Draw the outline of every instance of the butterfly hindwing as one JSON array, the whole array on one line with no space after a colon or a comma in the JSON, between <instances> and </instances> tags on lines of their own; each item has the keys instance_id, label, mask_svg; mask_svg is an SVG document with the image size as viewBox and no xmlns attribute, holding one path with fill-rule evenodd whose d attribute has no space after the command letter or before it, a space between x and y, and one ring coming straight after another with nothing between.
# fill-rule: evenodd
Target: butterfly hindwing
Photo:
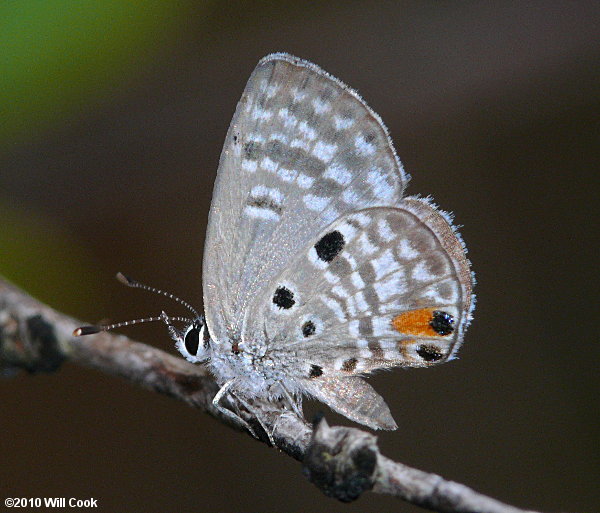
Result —
<instances>
[{"instance_id":1,"label":"butterfly hindwing","mask_svg":"<svg viewBox=\"0 0 600 513\"><path fill-rule=\"evenodd\" d=\"M397 204L407 181L382 121L355 92L313 64L285 54L274 54L260 61L249 80L230 126L221 157L211 208L205 249L203 273L206 320L213 339L222 340L254 336L251 329L245 327L248 313L254 304L268 292L266 288L314 236L339 217L353 211L372 206Z\"/></svg>"},{"instance_id":2,"label":"butterfly hindwing","mask_svg":"<svg viewBox=\"0 0 600 513\"><path fill-rule=\"evenodd\" d=\"M362 210L342 217L320 233L288 269L271 284L272 294L249 316L262 323L273 350L292 353L304 366L305 377L309 377L312 365L319 366L323 376L340 377L367 373L378 368L401 366L425 366L446 361L454 355L462 339L463 332L470 319L472 282L469 266L461 241L447 218L426 200L406 197L397 207L379 207ZM277 304L277 290L286 290L288 302Z\"/></svg>"}]
</instances>

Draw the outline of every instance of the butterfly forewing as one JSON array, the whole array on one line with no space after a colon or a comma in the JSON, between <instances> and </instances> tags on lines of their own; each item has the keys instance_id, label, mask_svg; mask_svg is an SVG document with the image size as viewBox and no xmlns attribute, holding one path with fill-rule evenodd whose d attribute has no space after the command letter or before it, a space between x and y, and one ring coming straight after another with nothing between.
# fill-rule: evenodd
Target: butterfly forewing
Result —
<instances>
[{"instance_id":1,"label":"butterfly forewing","mask_svg":"<svg viewBox=\"0 0 600 513\"><path fill-rule=\"evenodd\" d=\"M231 124L221 157L210 214L204 261L204 293L207 324L216 341L234 338L251 339L256 335L252 314L270 291L271 281L277 277L315 236L339 217L351 212L368 207L397 204L401 198L406 179L381 119L352 90L311 63L283 54L274 54L261 61L250 78ZM286 301L283 290L280 301Z\"/></svg>"}]
</instances>

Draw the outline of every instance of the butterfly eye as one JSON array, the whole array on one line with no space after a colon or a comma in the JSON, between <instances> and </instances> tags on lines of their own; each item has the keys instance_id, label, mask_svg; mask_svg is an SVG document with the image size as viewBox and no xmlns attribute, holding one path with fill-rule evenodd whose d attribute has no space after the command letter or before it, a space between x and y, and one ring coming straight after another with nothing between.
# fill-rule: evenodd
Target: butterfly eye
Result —
<instances>
[{"instance_id":1,"label":"butterfly eye","mask_svg":"<svg viewBox=\"0 0 600 513\"><path fill-rule=\"evenodd\" d=\"M185 335L184 342L185 348L189 354L194 356L197 355L198 350L200 341L200 332L197 328L193 327L187 331Z\"/></svg>"},{"instance_id":2,"label":"butterfly eye","mask_svg":"<svg viewBox=\"0 0 600 513\"><path fill-rule=\"evenodd\" d=\"M189 325L182 336L180 332L175 331L176 347L181 354L191 363L197 363L205 361L210 357L210 336L202 318L195 319L193 324Z\"/></svg>"}]
</instances>

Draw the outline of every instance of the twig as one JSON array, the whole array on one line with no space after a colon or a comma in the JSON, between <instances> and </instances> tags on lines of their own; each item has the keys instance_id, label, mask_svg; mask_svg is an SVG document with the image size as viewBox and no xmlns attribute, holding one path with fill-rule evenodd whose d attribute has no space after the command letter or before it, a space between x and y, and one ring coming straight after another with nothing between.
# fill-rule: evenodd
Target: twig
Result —
<instances>
[{"instance_id":1,"label":"twig","mask_svg":"<svg viewBox=\"0 0 600 513\"><path fill-rule=\"evenodd\" d=\"M8 375L13 371L24 369L31 373L56 371L64 360L68 360L119 376L152 390L166 394L210 414L240 431L245 429L215 409L211 402L218 388L211 376L202 366L194 366L183 359L131 340L124 336L103 333L83 338L73 338L72 331L81 323L56 311L32 298L14 286L0 279L0 374ZM355 500L366 490L394 496L421 507L447 513L523 513L523 510L504 504L480 494L465 486L393 461L380 454L375 435L354 428L329 427L323 418L316 422L314 429L294 413L283 409L281 405L256 400L251 406L253 411L259 410L262 424L271 432L276 446L282 451L303 463L305 475L326 494L342 501ZM232 398L229 405L260 435L263 442L269 444L269 439L252 413Z\"/></svg>"}]
</instances>

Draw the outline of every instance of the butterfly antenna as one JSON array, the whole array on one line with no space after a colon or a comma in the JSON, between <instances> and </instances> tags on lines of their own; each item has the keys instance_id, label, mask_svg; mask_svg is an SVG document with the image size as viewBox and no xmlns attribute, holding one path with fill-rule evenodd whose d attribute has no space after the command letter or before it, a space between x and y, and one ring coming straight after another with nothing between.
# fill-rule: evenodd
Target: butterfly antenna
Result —
<instances>
[{"instance_id":1,"label":"butterfly antenna","mask_svg":"<svg viewBox=\"0 0 600 513\"><path fill-rule=\"evenodd\" d=\"M161 295L165 296L175 301L185 307L192 312L195 316L197 318L201 317L197 310L193 308L190 304L185 301L174 295L164 291L141 283L131 278L126 276L122 273L118 272L116 276L117 280L128 287L137 288L145 290Z\"/></svg>"},{"instance_id":2,"label":"butterfly antenna","mask_svg":"<svg viewBox=\"0 0 600 513\"><path fill-rule=\"evenodd\" d=\"M163 321L172 329L171 321L179 321L191 324L194 320L182 317L169 317L163 312L161 316L151 317L126 321L108 325L93 325L80 327L74 330L73 335L78 337L97 333L112 330L117 328L150 322Z\"/></svg>"}]
</instances>

